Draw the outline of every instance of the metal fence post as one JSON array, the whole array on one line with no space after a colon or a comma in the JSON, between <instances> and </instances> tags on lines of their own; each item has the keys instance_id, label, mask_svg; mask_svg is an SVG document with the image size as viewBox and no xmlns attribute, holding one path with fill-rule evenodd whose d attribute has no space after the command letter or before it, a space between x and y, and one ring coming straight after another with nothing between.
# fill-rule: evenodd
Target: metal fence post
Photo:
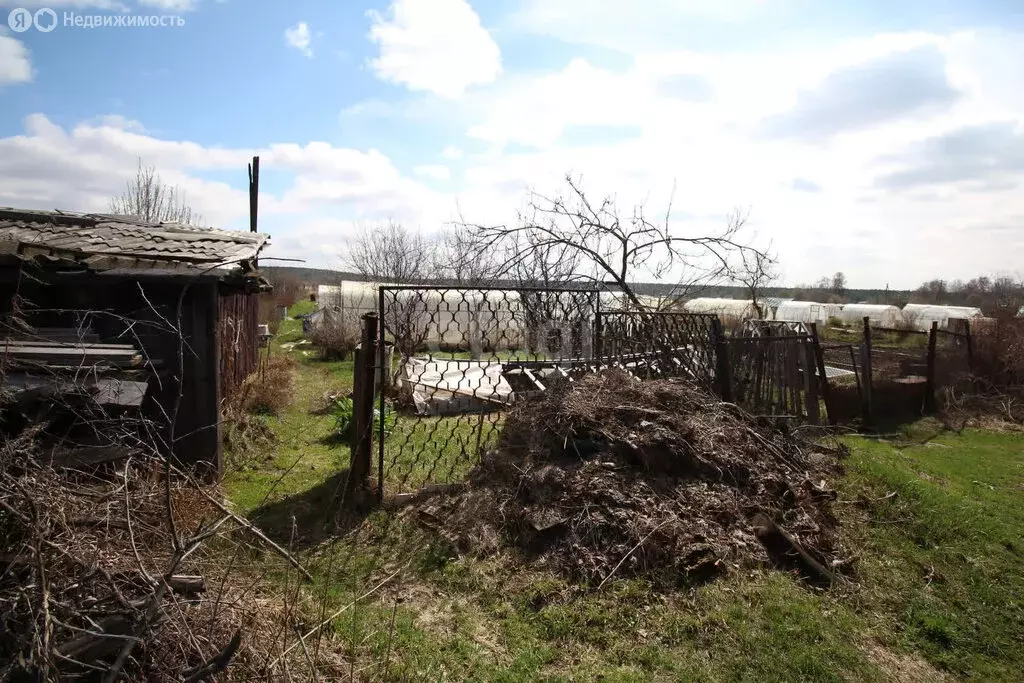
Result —
<instances>
[{"instance_id":1,"label":"metal fence post","mask_svg":"<svg viewBox=\"0 0 1024 683\"><path fill-rule=\"evenodd\" d=\"M872 357L872 346L870 322L870 318L866 316L863 319L863 343L861 347L861 356L863 383L862 381L863 415L866 424L870 424L873 420L873 399L872 394L873 380Z\"/></svg>"},{"instance_id":2,"label":"metal fence post","mask_svg":"<svg viewBox=\"0 0 1024 683\"><path fill-rule=\"evenodd\" d=\"M715 383L722 401L733 403L733 384L729 354L729 346L722 327L721 321L716 318L712 323L712 333L714 340L714 344L716 360Z\"/></svg>"},{"instance_id":3,"label":"metal fence post","mask_svg":"<svg viewBox=\"0 0 1024 683\"><path fill-rule=\"evenodd\" d=\"M924 405L924 412L929 413L934 412L936 407L935 392L936 356L936 350L938 330L938 323L934 320L929 331L927 358L926 364L927 372L925 388Z\"/></svg>"},{"instance_id":4,"label":"metal fence post","mask_svg":"<svg viewBox=\"0 0 1024 683\"><path fill-rule=\"evenodd\" d=\"M973 357L973 341L972 332L969 320L965 319L964 324L964 331L966 344L967 354L968 372L973 375L974 368Z\"/></svg>"},{"instance_id":5,"label":"metal fence post","mask_svg":"<svg viewBox=\"0 0 1024 683\"><path fill-rule=\"evenodd\" d=\"M381 286L378 290L378 307L379 317L377 323L377 349L381 371L381 383L378 408L380 416L380 422L378 430L378 436L377 498L379 503L383 503L384 493L384 469L386 428L385 424L386 396L391 390L391 369L392 359L388 354L385 336L385 289Z\"/></svg>"},{"instance_id":6,"label":"metal fence post","mask_svg":"<svg viewBox=\"0 0 1024 683\"><path fill-rule=\"evenodd\" d=\"M362 315L362 338L359 357L358 378L355 382L357 389L354 393L353 408L353 428L356 434L356 445L351 454L348 484L348 494L355 494L360 490L368 490L371 465L372 432L374 409L375 368L378 327L378 316L376 312L369 312ZM347 500L351 506L357 498L350 495Z\"/></svg>"}]
</instances>

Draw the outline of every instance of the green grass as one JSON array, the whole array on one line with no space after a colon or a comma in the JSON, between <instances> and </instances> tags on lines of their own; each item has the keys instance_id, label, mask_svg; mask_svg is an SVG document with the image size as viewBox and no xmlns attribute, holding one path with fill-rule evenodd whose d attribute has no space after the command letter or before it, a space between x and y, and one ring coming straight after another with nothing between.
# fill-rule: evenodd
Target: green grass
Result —
<instances>
[{"instance_id":1,"label":"green grass","mask_svg":"<svg viewBox=\"0 0 1024 683\"><path fill-rule=\"evenodd\" d=\"M612 580L601 593L576 585L509 554L484 559L461 553L408 518L381 511L350 521L348 533L302 546L296 550L318 578L313 590L325 594L331 606L344 604L396 569L405 567L386 587L333 623L336 644L375 680L584 681L858 681L962 679L1015 682L1024 668L1024 580L1021 573L1024 531L1024 437L968 430L958 436L927 420L911 426L896 440L847 437L851 450L845 477L833 484L840 490L839 513L847 551L859 556L854 584L827 592L813 591L780 572L738 570L723 579L691 591L660 593L640 580ZM326 515L323 503L348 455L348 448L324 444L333 420L308 413L324 390L351 385L351 363L323 363L279 346L302 336L297 321L285 321L274 350L299 356L295 405L273 423L282 444L263 470L228 476L228 493L243 510L265 512L268 506L260 503L279 479L269 504L288 526L294 513L300 532ZM473 417L400 420L386 451L409 476L406 485L461 477L468 464L457 457L476 433ZM426 448L444 456L435 460L410 457Z\"/></svg>"},{"instance_id":2,"label":"green grass","mask_svg":"<svg viewBox=\"0 0 1024 683\"><path fill-rule=\"evenodd\" d=\"M854 528L864 546L863 570L872 582L875 627L890 626L894 644L919 650L932 663L953 673L988 680L1020 680L1010 669L1024 670L1024 579L1021 571L1024 549L1024 441L1019 435L969 431L960 436L940 434L926 443L887 443L858 439L847 486L864 489L879 497L895 492L894 496L872 506L865 525Z\"/></svg>"},{"instance_id":3,"label":"green grass","mask_svg":"<svg viewBox=\"0 0 1024 683\"><path fill-rule=\"evenodd\" d=\"M226 474L224 484L228 495L241 510L249 512L268 500L276 500L305 491L322 484L348 463L348 449L330 441L335 421L330 415L313 415L328 391L347 392L352 388L353 361L328 362L317 360L311 347L287 349L282 345L303 341L301 321L291 317L310 311L316 304L306 301L297 304L290 309L289 318L281 322L278 333L272 341L271 354L287 354L299 361L299 369L295 374L295 395L291 405L281 416L266 418L277 435L279 443L276 451L263 467L256 471L234 472Z\"/></svg>"}]
</instances>

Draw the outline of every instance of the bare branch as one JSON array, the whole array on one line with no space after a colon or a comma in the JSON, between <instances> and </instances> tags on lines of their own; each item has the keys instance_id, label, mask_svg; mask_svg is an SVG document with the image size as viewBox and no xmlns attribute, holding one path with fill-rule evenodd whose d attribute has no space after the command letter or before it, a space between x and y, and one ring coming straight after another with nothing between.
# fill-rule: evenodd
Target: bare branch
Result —
<instances>
[{"instance_id":1,"label":"bare branch","mask_svg":"<svg viewBox=\"0 0 1024 683\"><path fill-rule=\"evenodd\" d=\"M140 157L136 175L126 183L126 189L122 194L111 199L109 203L109 210L113 214L137 217L145 221L156 223L165 222L201 226L203 218L187 203L185 195L178 187L165 184L152 166L144 166Z\"/></svg>"},{"instance_id":2,"label":"bare branch","mask_svg":"<svg viewBox=\"0 0 1024 683\"><path fill-rule=\"evenodd\" d=\"M740 265L740 256L766 255L742 243L741 238L748 214L738 210L731 213L722 229L710 234L689 235L681 233L671 216L675 187L662 219L650 219L643 204L635 205L630 214L620 213L613 196L593 201L584 190L580 180L566 176L566 197L530 193L527 210L513 226L488 226L462 223L462 227L471 230L476 244L490 253L503 253L506 263L497 274L523 282L550 284L552 265L560 281L585 280L599 282L622 292L630 305L638 309L647 308L635 290L635 281L646 276L660 280L677 277L668 297L673 302L697 289L731 278Z\"/></svg>"},{"instance_id":3,"label":"bare branch","mask_svg":"<svg viewBox=\"0 0 1024 683\"><path fill-rule=\"evenodd\" d=\"M416 284L425 282L435 276L434 267L437 260L434 254L434 245L421 234L410 230L398 223L391 221L383 224L357 226L356 234L347 241L346 264L371 281L404 284Z\"/></svg>"}]
</instances>

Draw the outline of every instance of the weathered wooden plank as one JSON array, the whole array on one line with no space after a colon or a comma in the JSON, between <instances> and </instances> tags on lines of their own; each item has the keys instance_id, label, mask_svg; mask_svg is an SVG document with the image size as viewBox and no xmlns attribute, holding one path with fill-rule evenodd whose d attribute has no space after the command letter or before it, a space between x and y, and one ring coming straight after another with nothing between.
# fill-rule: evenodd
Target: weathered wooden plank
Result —
<instances>
[{"instance_id":1,"label":"weathered wooden plank","mask_svg":"<svg viewBox=\"0 0 1024 683\"><path fill-rule=\"evenodd\" d=\"M97 343L87 342L80 343L76 342L68 342L44 340L34 340L5 338L0 340L0 345L6 346L27 347L79 349L98 349L121 350L135 352L137 348L130 344Z\"/></svg>"},{"instance_id":2,"label":"weathered wooden plank","mask_svg":"<svg viewBox=\"0 0 1024 683\"><path fill-rule=\"evenodd\" d=\"M89 356L110 359L130 359L139 355L136 349L130 347L126 349L93 348L74 346L28 346L19 344L17 345L4 345L0 348L0 352L23 357L68 358L82 356Z\"/></svg>"},{"instance_id":3,"label":"weathered wooden plank","mask_svg":"<svg viewBox=\"0 0 1024 683\"><path fill-rule=\"evenodd\" d=\"M827 382L823 374L820 379L817 372L818 366L816 348L812 343L805 346L804 367L805 390L807 409L807 418L812 425L817 425L821 423L821 418L819 404L819 382Z\"/></svg>"}]
</instances>

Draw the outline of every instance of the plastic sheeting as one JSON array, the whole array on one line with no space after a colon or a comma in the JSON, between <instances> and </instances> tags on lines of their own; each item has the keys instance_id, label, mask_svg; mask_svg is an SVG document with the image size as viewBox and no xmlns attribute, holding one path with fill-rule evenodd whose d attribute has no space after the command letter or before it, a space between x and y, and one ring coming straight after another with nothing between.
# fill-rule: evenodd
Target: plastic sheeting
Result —
<instances>
[{"instance_id":1,"label":"plastic sheeting","mask_svg":"<svg viewBox=\"0 0 1024 683\"><path fill-rule=\"evenodd\" d=\"M900 309L894 306L870 304L848 304L843 307L838 316L841 321L848 325L855 325L861 322L864 317L869 317L872 326L888 328L898 328L904 324L904 318Z\"/></svg>"},{"instance_id":2,"label":"plastic sheeting","mask_svg":"<svg viewBox=\"0 0 1024 683\"><path fill-rule=\"evenodd\" d=\"M740 322L750 319L759 319L763 317L751 300L746 300L701 297L689 300L683 304L683 310L688 313L709 313L718 315L725 322Z\"/></svg>"},{"instance_id":3,"label":"plastic sheeting","mask_svg":"<svg viewBox=\"0 0 1024 683\"><path fill-rule=\"evenodd\" d=\"M842 305L803 301L788 301L780 304L776 310L774 320L809 323L826 323L830 317L838 316L842 309Z\"/></svg>"},{"instance_id":4,"label":"plastic sheeting","mask_svg":"<svg viewBox=\"0 0 1024 683\"><path fill-rule=\"evenodd\" d=\"M446 415L483 410L510 404L514 398L514 392L502 373L502 364L495 362L412 358L404 365L402 381L403 387L411 393L418 413L422 415Z\"/></svg>"},{"instance_id":5,"label":"plastic sheeting","mask_svg":"<svg viewBox=\"0 0 1024 683\"><path fill-rule=\"evenodd\" d=\"M930 328L933 321L938 323L939 329L948 329L950 319L971 319L982 317L983 313L980 308L970 307L945 306L918 304L907 304L903 309L903 314L906 322L918 330L926 331Z\"/></svg>"}]
</instances>

